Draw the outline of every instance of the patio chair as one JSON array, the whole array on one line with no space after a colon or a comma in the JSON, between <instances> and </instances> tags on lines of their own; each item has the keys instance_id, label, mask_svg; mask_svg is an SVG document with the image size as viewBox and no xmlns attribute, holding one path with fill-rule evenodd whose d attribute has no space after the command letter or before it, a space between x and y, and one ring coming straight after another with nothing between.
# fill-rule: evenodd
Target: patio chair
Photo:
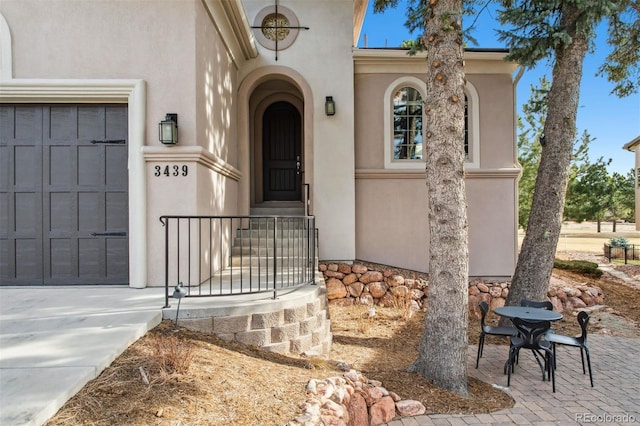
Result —
<instances>
[{"instance_id":1,"label":"patio chair","mask_svg":"<svg viewBox=\"0 0 640 426\"><path fill-rule=\"evenodd\" d=\"M553 310L553 304L549 301L535 301L527 299L522 299L520 305L524 307L531 307L545 309L549 310Z\"/></svg>"},{"instance_id":2,"label":"patio chair","mask_svg":"<svg viewBox=\"0 0 640 426\"><path fill-rule=\"evenodd\" d=\"M511 320L518 331L518 336L512 337L508 360L505 367L508 375L508 381L507 385L510 386L510 378L521 348L529 349L541 355L544 360L544 367L539 359L536 355L536 360L542 371L542 379L545 380L545 374L549 377L552 382L552 391L555 392L555 369L552 346L545 338L550 328L550 321L529 322L517 317Z\"/></svg>"},{"instance_id":3,"label":"patio chair","mask_svg":"<svg viewBox=\"0 0 640 426\"><path fill-rule=\"evenodd\" d=\"M536 301L528 299L522 299L520 305L524 307L530 307L544 309L551 311L553 311L553 305L551 301ZM555 333L555 330L552 328L550 328L549 333Z\"/></svg>"},{"instance_id":4,"label":"patio chair","mask_svg":"<svg viewBox=\"0 0 640 426\"><path fill-rule=\"evenodd\" d=\"M556 333L547 335L545 339L552 344L554 363L555 365L556 353L556 345L560 344L561 345L571 346L580 348L581 359L582 363L583 374L586 374L585 367L585 354L586 357L591 387L593 387L592 369L591 367L589 350L587 346L587 328L590 318L588 313L584 311L580 311L578 314L577 319L582 331L581 336L577 337L574 337L562 335Z\"/></svg>"},{"instance_id":5,"label":"patio chair","mask_svg":"<svg viewBox=\"0 0 640 426\"><path fill-rule=\"evenodd\" d=\"M482 356L485 336L490 335L510 337L516 336L518 333L515 327L505 326L490 326L485 323L486 314L488 313L489 308L487 303L482 300L479 304L481 311L481 332L479 337L478 348L476 363L476 368L478 368L480 356Z\"/></svg>"}]
</instances>

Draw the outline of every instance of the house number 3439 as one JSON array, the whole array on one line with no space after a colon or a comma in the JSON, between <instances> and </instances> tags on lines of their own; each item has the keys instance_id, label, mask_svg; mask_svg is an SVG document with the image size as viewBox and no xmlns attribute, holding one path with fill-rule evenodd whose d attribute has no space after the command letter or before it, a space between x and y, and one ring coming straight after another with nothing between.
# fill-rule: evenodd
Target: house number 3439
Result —
<instances>
[{"instance_id":1,"label":"house number 3439","mask_svg":"<svg viewBox=\"0 0 640 426\"><path fill-rule=\"evenodd\" d=\"M154 176L158 177L163 176L175 177L180 176L188 176L188 165L167 165L163 166L157 165L154 168Z\"/></svg>"}]
</instances>

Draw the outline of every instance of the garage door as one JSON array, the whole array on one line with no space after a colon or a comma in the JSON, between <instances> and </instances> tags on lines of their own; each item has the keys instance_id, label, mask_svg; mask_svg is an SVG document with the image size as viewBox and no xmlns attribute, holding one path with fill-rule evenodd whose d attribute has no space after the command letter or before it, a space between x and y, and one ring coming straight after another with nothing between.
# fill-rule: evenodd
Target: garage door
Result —
<instances>
[{"instance_id":1,"label":"garage door","mask_svg":"<svg viewBox=\"0 0 640 426\"><path fill-rule=\"evenodd\" d=\"M128 238L127 105L12 105L2 104L0 110L0 284L8 285L128 284Z\"/></svg>"}]
</instances>

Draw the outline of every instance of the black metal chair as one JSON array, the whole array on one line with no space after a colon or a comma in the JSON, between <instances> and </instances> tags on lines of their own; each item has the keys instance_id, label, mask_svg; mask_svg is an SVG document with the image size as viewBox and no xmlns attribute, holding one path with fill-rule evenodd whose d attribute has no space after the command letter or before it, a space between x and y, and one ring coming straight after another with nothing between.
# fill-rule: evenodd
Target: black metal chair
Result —
<instances>
[{"instance_id":1,"label":"black metal chair","mask_svg":"<svg viewBox=\"0 0 640 426\"><path fill-rule=\"evenodd\" d=\"M544 360L544 367L537 356L536 359L542 371L542 379L545 380L545 374L549 377L552 382L552 389L555 393L555 368L553 355L552 344L545 339L550 327L550 321L542 321L534 322L526 321L520 318L513 318L512 321L515 327L518 331L518 336L512 337L508 360L505 366L508 376L508 381L507 385L510 386L510 378L521 348L529 349L541 355Z\"/></svg>"},{"instance_id":2,"label":"black metal chair","mask_svg":"<svg viewBox=\"0 0 640 426\"><path fill-rule=\"evenodd\" d=\"M553 304L549 301L535 301L527 299L522 299L520 305L524 307L531 307L545 309L549 310L553 310Z\"/></svg>"},{"instance_id":3,"label":"black metal chair","mask_svg":"<svg viewBox=\"0 0 640 426\"><path fill-rule=\"evenodd\" d=\"M530 307L544 309L551 311L555 310L551 301L536 301L528 299L522 299L520 305L524 307ZM552 328L550 328L549 333L555 333L555 330Z\"/></svg>"},{"instance_id":4,"label":"black metal chair","mask_svg":"<svg viewBox=\"0 0 640 426\"><path fill-rule=\"evenodd\" d=\"M581 336L577 337L566 336L555 333L551 333L546 336L546 340L552 344L554 363L555 365L556 353L556 345L560 344L561 345L571 346L580 348L581 359L582 363L583 374L586 374L585 367L585 354L586 356L591 387L593 387L592 369L591 366L589 350L587 344L587 328L590 318L588 313L584 311L580 311L578 314L577 319L582 331Z\"/></svg>"},{"instance_id":5,"label":"black metal chair","mask_svg":"<svg viewBox=\"0 0 640 426\"><path fill-rule=\"evenodd\" d=\"M507 337L517 336L518 332L515 327L503 326L490 326L485 323L485 319L489 309L488 304L482 300L479 304L481 311L481 332L479 337L478 348L476 363L476 368L478 368L479 360L482 355L485 337L487 335L491 335Z\"/></svg>"}]
</instances>

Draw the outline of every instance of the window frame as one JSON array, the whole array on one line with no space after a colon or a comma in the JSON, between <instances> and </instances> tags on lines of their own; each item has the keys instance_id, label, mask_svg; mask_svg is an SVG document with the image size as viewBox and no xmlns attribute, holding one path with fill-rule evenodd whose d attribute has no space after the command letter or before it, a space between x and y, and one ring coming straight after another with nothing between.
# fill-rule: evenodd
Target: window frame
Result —
<instances>
[{"instance_id":1,"label":"window frame","mask_svg":"<svg viewBox=\"0 0 640 426\"><path fill-rule=\"evenodd\" d=\"M393 98L396 92L405 87L410 87L418 91L423 100L426 96L426 83L418 78L411 76L404 76L393 81L386 89L384 95L384 169L423 169L425 161L425 149L423 144L423 158L415 160L407 159L394 159L393 151L394 147L394 117ZM467 81L464 90L467 99L468 121L467 125L469 150L467 159L464 164L465 168L480 168L480 156L479 103L478 92L473 84ZM423 135L422 139L424 145L425 139L424 134L426 125L423 123L422 127Z\"/></svg>"}]
</instances>

